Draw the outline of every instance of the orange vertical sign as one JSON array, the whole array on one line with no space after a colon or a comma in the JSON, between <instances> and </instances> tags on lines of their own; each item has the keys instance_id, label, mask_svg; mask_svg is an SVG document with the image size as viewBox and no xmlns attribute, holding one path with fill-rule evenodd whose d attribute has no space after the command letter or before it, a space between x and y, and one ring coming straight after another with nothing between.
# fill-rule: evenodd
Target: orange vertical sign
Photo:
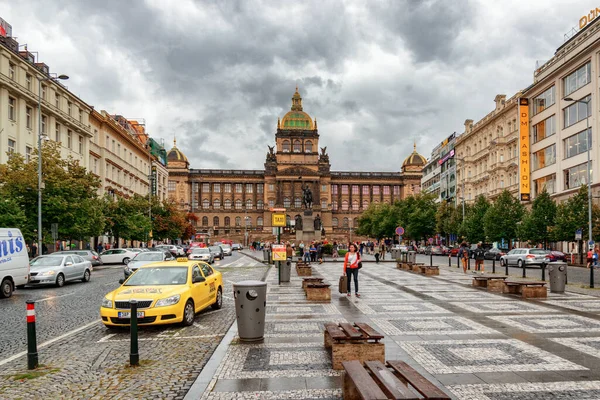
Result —
<instances>
[{"instance_id":1,"label":"orange vertical sign","mask_svg":"<svg viewBox=\"0 0 600 400\"><path fill-rule=\"evenodd\" d=\"M520 127L519 132L520 138L519 142L520 178L520 201L531 201L530 191L531 189L530 174L530 157L529 114L529 101L525 98L520 98L519 103Z\"/></svg>"}]
</instances>

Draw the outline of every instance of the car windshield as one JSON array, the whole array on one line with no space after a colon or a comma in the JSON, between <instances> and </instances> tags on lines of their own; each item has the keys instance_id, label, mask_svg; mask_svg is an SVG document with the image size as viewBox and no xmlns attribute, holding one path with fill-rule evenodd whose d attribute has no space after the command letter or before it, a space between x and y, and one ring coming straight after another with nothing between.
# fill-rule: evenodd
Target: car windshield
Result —
<instances>
[{"instance_id":1,"label":"car windshield","mask_svg":"<svg viewBox=\"0 0 600 400\"><path fill-rule=\"evenodd\" d=\"M210 247L210 251L216 252L220 252L221 250L222 249L218 246L212 246L214 247Z\"/></svg>"},{"instance_id":2,"label":"car windshield","mask_svg":"<svg viewBox=\"0 0 600 400\"><path fill-rule=\"evenodd\" d=\"M225 249L229 249L232 247L228 245L221 245L221 246L225 251Z\"/></svg>"},{"instance_id":3,"label":"car windshield","mask_svg":"<svg viewBox=\"0 0 600 400\"><path fill-rule=\"evenodd\" d=\"M532 249L534 250L530 250L530 254L536 254L540 255L544 254L548 254L551 253L547 250L539 249Z\"/></svg>"},{"instance_id":4,"label":"car windshield","mask_svg":"<svg viewBox=\"0 0 600 400\"><path fill-rule=\"evenodd\" d=\"M163 255L164 254L155 252L156 253L140 253L133 258L133 261L162 261L163 259Z\"/></svg>"},{"instance_id":5,"label":"car windshield","mask_svg":"<svg viewBox=\"0 0 600 400\"><path fill-rule=\"evenodd\" d=\"M32 266L60 266L62 263L63 257L55 256L50 256L48 257L39 257L32 260L30 264Z\"/></svg>"},{"instance_id":6,"label":"car windshield","mask_svg":"<svg viewBox=\"0 0 600 400\"><path fill-rule=\"evenodd\" d=\"M192 250L192 254L208 254L210 253L209 249L205 248L197 248Z\"/></svg>"},{"instance_id":7,"label":"car windshield","mask_svg":"<svg viewBox=\"0 0 600 400\"><path fill-rule=\"evenodd\" d=\"M186 267L155 267L151 268L141 268L127 280L124 286L139 286L162 285L181 285L186 284L188 268Z\"/></svg>"}]
</instances>

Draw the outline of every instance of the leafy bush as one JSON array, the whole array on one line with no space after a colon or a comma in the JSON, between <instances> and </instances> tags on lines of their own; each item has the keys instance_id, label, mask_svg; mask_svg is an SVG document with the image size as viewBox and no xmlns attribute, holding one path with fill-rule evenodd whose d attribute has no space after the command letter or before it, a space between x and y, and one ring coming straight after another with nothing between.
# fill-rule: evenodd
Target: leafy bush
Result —
<instances>
[{"instance_id":1,"label":"leafy bush","mask_svg":"<svg viewBox=\"0 0 600 400\"><path fill-rule=\"evenodd\" d=\"M340 249L339 251L338 249L338 253L340 257L344 257L348 251L344 249Z\"/></svg>"},{"instance_id":2,"label":"leafy bush","mask_svg":"<svg viewBox=\"0 0 600 400\"><path fill-rule=\"evenodd\" d=\"M327 245L323 245L323 250L324 254L331 255L333 254L333 245L331 244L325 244Z\"/></svg>"}]
</instances>

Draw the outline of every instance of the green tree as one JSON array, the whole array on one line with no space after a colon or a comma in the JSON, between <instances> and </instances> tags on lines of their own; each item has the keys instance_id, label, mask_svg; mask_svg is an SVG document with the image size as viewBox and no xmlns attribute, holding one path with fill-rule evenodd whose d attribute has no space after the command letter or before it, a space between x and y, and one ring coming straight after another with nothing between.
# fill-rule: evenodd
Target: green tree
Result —
<instances>
[{"instance_id":1,"label":"green tree","mask_svg":"<svg viewBox=\"0 0 600 400\"><path fill-rule=\"evenodd\" d=\"M0 194L0 226L5 227L11 227L18 228L24 230L26 225L26 221L27 221L25 212L21 209L18 202L14 199L5 197Z\"/></svg>"},{"instance_id":2,"label":"green tree","mask_svg":"<svg viewBox=\"0 0 600 400\"><path fill-rule=\"evenodd\" d=\"M466 235L466 230L464 226L463 215L463 208L462 203L460 206L454 207L450 216L449 227L450 232L456 234L461 238L464 238ZM465 204L465 219L468 212L470 212L470 206Z\"/></svg>"},{"instance_id":3,"label":"green tree","mask_svg":"<svg viewBox=\"0 0 600 400\"><path fill-rule=\"evenodd\" d=\"M454 210L454 205L446 201L443 201L438 204L436 212L436 232L443 236L446 237L451 233L455 233L451 229L451 217Z\"/></svg>"},{"instance_id":4,"label":"green tree","mask_svg":"<svg viewBox=\"0 0 600 400\"><path fill-rule=\"evenodd\" d=\"M184 212L179 211L175 203L171 201L166 200L162 202L154 201L152 208L152 226L153 238L159 240L182 238L185 231L187 222Z\"/></svg>"},{"instance_id":5,"label":"green tree","mask_svg":"<svg viewBox=\"0 0 600 400\"><path fill-rule=\"evenodd\" d=\"M471 243L486 242L486 235L483 222L487 212L490 207L490 203L484 195L477 196L473 205L469 208L469 212L465 215L464 228L464 233L467 240Z\"/></svg>"},{"instance_id":6,"label":"green tree","mask_svg":"<svg viewBox=\"0 0 600 400\"><path fill-rule=\"evenodd\" d=\"M518 225L521 221L524 211L524 207L508 190L504 190L495 201L488 209L484 217L483 222L485 235L491 241L499 241L503 239L508 240L510 249L512 240L517 237L517 230Z\"/></svg>"},{"instance_id":7,"label":"green tree","mask_svg":"<svg viewBox=\"0 0 600 400\"><path fill-rule=\"evenodd\" d=\"M404 199L403 205L400 209L399 219L401 224L405 229L405 236L410 239L415 240L419 240L435 234L436 228L436 214L437 206L435 202L435 195L431 194L418 194Z\"/></svg>"},{"instance_id":8,"label":"green tree","mask_svg":"<svg viewBox=\"0 0 600 400\"><path fill-rule=\"evenodd\" d=\"M576 229L583 229L583 238L587 238L588 214L588 195L586 186L583 184L577 193L566 201L558 205L555 220L555 227L553 231L554 240L569 241L574 239Z\"/></svg>"},{"instance_id":9,"label":"green tree","mask_svg":"<svg viewBox=\"0 0 600 400\"><path fill-rule=\"evenodd\" d=\"M358 228L356 231L359 235L363 235L379 239L393 236L395 229L398 225L398 212L395 206L384 203L372 203L358 219Z\"/></svg>"},{"instance_id":10,"label":"green tree","mask_svg":"<svg viewBox=\"0 0 600 400\"><path fill-rule=\"evenodd\" d=\"M545 189L533 200L531 211L524 214L523 221L520 230L520 238L531 241L536 244L541 242L546 247L553 227L555 223L557 208L556 204Z\"/></svg>"},{"instance_id":11,"label":"green tree","mask_svg":"<svg viewBox=\"0 0 600 400\"><path fill-rule=\"evenodd\" d=\"M120 197L115 200L111 200L110 197L107 197L108 204L107 209L107 229L117 242L120 238L127 240L138 240L143 241L147 239L152 227L149 215L149 203L147 197L143 197L138 195L135 195L129 198Z\"/></svg>"}]
</instances>

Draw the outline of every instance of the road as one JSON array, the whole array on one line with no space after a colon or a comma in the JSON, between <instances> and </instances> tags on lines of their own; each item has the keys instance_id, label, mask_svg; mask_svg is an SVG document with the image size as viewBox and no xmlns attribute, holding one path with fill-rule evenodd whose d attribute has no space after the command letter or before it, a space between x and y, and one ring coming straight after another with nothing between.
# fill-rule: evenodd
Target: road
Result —
<instances>
[{"instance_id":1,"label":"road","mask_svg":"<svg viewBox=\"0 0 600 400\"><path fill-rule=\"evenodd\" d=\"M87 325L93 324L99 320L99 310L101 301L106 294L119 286L119 279L123 278L123 265L109 265L95 268L90 282L86 283L79 282L67 283L62 288L52 287L35 287L16 290L11 298L0 300L0 362L5 359L19 352L26 350L26 300L35 300L36 316L37 322L36 327L38 344L45 342ZM232 256L228 257L221 261L217 260L213 265L217 270L221 267L238 267L255 265L259 263L235 251Z\"/></svg>"}]
</instances>

